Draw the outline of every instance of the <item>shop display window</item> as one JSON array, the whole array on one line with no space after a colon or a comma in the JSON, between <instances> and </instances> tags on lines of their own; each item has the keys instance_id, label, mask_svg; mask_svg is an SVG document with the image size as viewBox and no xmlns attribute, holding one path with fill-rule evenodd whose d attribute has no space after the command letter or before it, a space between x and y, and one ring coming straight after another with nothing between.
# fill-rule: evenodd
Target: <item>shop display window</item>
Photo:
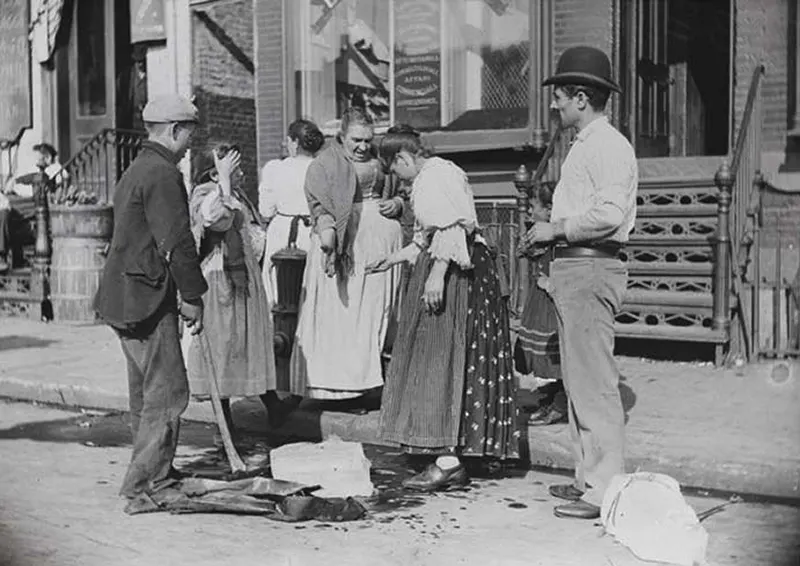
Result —
<instances>
[{"instance_id":1,"label":"shop display window","mask_svg":"<svg viewBox=\"0 0 800 566\"><path fill-rule=\"evenodd\" d=\"M328 134L336 130L343 111L351 105L364 107L373 117L379 130L395 123L408 123L423 131L462 132L481 130L509 130L527 128L529 119L530 16L528 0L294 0L289 3L292 33L291 58L295 95L294 114L315 120Z\"/></svg>"}]
</instances>

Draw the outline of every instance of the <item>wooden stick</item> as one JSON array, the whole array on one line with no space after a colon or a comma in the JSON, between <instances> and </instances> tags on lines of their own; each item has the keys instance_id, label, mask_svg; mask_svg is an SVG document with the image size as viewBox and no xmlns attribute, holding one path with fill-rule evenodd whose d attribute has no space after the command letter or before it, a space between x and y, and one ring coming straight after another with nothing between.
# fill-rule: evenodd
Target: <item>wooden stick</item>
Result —
<instances>
[{"instance_id":1,"label":"wooden stick","mask_svg":"<svg viewBox=\"0 0 800 566\"><path fill-rule=\"evenodd\" d=\"M232 473L246 472L247 468L237 451L234 444L223 412L216 370L213 361L211 354L210 343L204 331L202 331L197 335L201 341L200 348L204 353L204 357L209 369L211 399L214 412L223 442L223 445Z\"/></svg>"}]
</instances>

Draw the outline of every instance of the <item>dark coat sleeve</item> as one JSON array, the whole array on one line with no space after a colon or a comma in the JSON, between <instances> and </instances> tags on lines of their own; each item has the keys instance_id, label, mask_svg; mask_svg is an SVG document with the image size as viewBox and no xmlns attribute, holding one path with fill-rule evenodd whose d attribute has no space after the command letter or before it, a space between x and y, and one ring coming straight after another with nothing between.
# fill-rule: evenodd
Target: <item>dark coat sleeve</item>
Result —
<instances>
[{"instance_id":1,"label":"dark coat sleeve","mask_svg":"<svg viewBox=\"0 0 800 566\"><path fill-rule=\"evenodd\" d=\"M190 228L188 201L180 173L155 169L148 180L143 185L143 200L145 215L153 237L160 253L166 260L171 274L182 299L188 302L197 302L208 288L201 271L199 258Z\"/></svg>"}]
</instances>

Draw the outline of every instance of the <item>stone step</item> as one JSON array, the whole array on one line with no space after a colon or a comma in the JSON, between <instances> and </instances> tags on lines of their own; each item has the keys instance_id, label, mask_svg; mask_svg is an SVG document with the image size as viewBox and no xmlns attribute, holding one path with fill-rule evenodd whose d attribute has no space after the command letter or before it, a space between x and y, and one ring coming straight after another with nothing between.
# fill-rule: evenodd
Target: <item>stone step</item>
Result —
<instances>
[{"instance_id":1,"label":"stone step","mask_svg":"<svg viewBox=\"0 0 800 566\"><path fill-rule=\"evenodd\" d=\"M713 273L713 264L705 262L690 263L668 262L656 262L630 261L626 263L630 277L635 277L651 275L664 277L668 276L679 277L711 277Z\"/></svg>"},{"instance_id":2,"label":"stone step","mask_svg":"<svg viewBox=\"0 0 800 566\"><path fill-rule=\"evenodd\" d=\"M728 340L728 336L725 331L704 327L686 327L666 325L650 325L642 323L633 323L629 324L616 322L614 327L616 337L621 338L654 339L674 341L696 342L714 344L725 344Z\"/></svg>"},{"instance_id":3,"label":"stone step","mask_svg":"<svg viewBox=\"0 0 800 566\"><path fill-rule=\"evenodd\" d=\"M712 218L716 219L718 212L718 208L716 204L684 204L652 205L637 205L637 218L658 218L669 217L684 218L688 217L703 218Z\"/></svg>"},{"instance_id":4,"label":"stone step","mask_svg":"<svg viewBox=\"0 0 800 566\"><path fill-rule=\"evenodd\" d=\"M624 297L624 306L637 306L656 307L673 310L678 309L699 309L703 310L712 308L713 302L713 295L710 293L690 291L677 291L634 289L628 288Z\"/></svg>"}]
</instances>

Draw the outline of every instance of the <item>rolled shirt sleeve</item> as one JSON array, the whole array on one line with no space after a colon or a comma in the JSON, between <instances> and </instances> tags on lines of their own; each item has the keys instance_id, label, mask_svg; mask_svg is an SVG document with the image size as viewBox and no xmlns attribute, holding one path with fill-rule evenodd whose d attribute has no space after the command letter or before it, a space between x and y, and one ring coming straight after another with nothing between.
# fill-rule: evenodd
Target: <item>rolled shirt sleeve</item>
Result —
<instances>
[{"instance_id":1,"label":"rolled shirt sleeve","mask_svg":"<svg viewBox=\"0 0 800 566\"><path fill-rule=\"evenodd\" d=\"M433 233L428 251L434 259L453 262L463 269L468 269L472 267L469 251L467 247L466 236L466 230L460 225L454 225L449 227L437 230Z\"/></svg>"}]
</instances>

